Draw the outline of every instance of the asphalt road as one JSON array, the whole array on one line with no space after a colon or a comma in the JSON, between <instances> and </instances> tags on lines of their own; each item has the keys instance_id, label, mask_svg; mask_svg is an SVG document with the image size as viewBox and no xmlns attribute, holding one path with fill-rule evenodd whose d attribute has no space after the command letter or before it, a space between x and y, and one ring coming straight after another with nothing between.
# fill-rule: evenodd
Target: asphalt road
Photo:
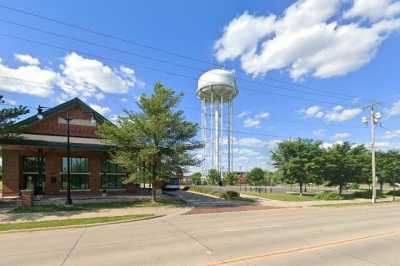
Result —
<instances>
[{"instance_id":1,"label":"asphalt road","mask_svg":"<svg viewBox=\"0 0 400 266\"><path fill-rule=\"evenodd\" d=\"M153 220L78 229L69 229L20 233L0 234L0 265L177 265L308 265L400 265L400 205L387 205L389 206L354 208L326 208L282 209L259 211L190 215L176 215Z\"/></svg>"}]
</instances>

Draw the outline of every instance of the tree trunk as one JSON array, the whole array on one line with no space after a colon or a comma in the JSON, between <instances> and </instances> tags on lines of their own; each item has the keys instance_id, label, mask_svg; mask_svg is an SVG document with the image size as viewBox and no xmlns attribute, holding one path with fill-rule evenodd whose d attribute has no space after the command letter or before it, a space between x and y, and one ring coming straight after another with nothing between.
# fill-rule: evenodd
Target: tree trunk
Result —
<instances>
[{"instance_id":1,"label":"tree trunk","mask_svg":"<svg viewBox=\"0 0 400 266\"><path fill-rule=\"evenodd\" d=\"M343 184L341 182L339 185L339 195L342 195L343 188Z\"/></svg>"},{"instance_id":2,"label":"tree trunk","mask_svg":"<svg viewBox=\"0 0 400 266\"><path fill-rule=\"evenodd\" d=\"M152 201L153 203L157 202L157 196L156 189L157 189L154 181L152 184Z\"/></svg>"},{"instance_id":3,"label":"tree trunk","mask_svg":"<svg viewBox=\"0 0 400 266\"><path fill-rule=\"evenodd\" d=\"M380 181L380 192L383 193L383 189L384 183L383 181Z\"/></svg>"},{"instance_id":4,"label":"tree trunk","mask_svg":"<svg viewBox=\"0 0 400 266\"><path fill-rule=\"evenodd\" d=\"M301 182L299 183L300 189L300 196L304 195L303 194L303 183Z\"/></svg>"},{"instance_id":5,"label":"tree trunk","mask_svg":"<svg viewBox=\"0 0 400 266\"><path fill-rule=\"evenodd\" d=\"M307 184L308 183L304 184L304 192L307 192Z\"/></svg>"}]
</instances>

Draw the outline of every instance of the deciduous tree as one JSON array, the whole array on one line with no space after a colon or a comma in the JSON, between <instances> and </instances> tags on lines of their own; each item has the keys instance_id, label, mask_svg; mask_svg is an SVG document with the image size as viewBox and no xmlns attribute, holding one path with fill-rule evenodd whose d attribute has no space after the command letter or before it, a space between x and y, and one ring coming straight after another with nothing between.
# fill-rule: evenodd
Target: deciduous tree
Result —
<instances>
[{"instance_id":1,"label":"deciduous tree","mask_svg":"<svg viewBox=\"0 0 400 266\"><path fill-rule=\"evenodd\" d=\"M156 193L155 188L159 185L160 181L166 179L176 176L184 167L194 165L198 163L191 151L201 147L200 143L194 140L197 132L197 125L185 120L183 111L176 111L177 105L182 98L182 94L177 95L173 90L165 87L160 83L156 83L152 95L143 95L139 98L138 103L139 112L126 111L126 116L119 117L118 126L105 123L99 127L98 133L102 138L107 140L113 146L110 151L114 162L126 167L130 173L130 181L144 179L149 181L153 187L152 199L156 202Z\"/></svg>"}]
</instances>

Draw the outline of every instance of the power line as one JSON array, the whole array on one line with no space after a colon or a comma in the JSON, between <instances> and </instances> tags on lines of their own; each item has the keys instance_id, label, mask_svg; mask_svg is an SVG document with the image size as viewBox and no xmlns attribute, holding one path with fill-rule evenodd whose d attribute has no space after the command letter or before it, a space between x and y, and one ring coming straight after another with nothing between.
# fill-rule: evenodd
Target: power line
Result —
<instances>
[{"instance_id":1,"label":"power line","mask_svg":"<svg viewBox=\"0 0 400 266\"><path fill-rule=\"evenodd\" d=\"M130 40L111 34L97 31L89 28L66 22L24 10L0 4L0 8L6 9L14 12L37 18L43 20L50 21L54 23L83 31L99 36L120 41L128 44L160 52L184 59L202 63L220 68L223 67L222 65L209 62L204 60L170 51L160 48ZM290 84L290 85L304 88L306 89L317 90L319 89L312 88L312 87L285 81L267 77L263 77L266 79L272 80L276 82ZM327 93L334 94L338 96L343 96L347 98L354 98L354 96L343 94L341 93L329 92L326 90L320 90L319 91ZM240 72L245 73L244 70Z\"/></svg>"},{"instance_id":2,"label":"power line","mask_svg":"<svg viewBox=\"0 0 400 266\"><path fill-rule=\"evenodd\" d=\"M88 28L59 20L31 12L0 4L0 8L6 9L14 12L26 15L40 19L50 21L54 23L76 29L90 33L96 35L107 38L116 40L132 45L160 52L184 59L202 63L210 65L210 64L218 67L222 67L221 65L213 63L207 61L192 57L173 52L160 48L149 45L143 44L117 36L110 34L101 32Z\"/></svg>"},{"instance_id":3,"label":"power line","mask_svg":"<svg viewBox=\"0 0 400 266\"><path fill-rule=\"evenodd\" d=\"M96 58L130 66L135 66L133 67L141 68L165 74L183 78L191 80L197 81L198 78L196 77L174 72L162 70L157 68L141 65L134 63L129 62L122 60L108 57L94 54L85 52L80 50L67 48L65 47L52 44L45 42L34 40L13 35L9 34L0 33L0 36L11 38L23 41L40 45L52 48L69 52L69 51L73 50L81 54L89 57ZM271 94L287 98L291 98L296 99L302 101L306 101L315 103L319 103L335 105L342 105L342 103L322 100L310 99L298 96L283 94L272 91L268 91L245 87L241 87L241 90L257 92Z\"/></svg>"},{"instance_id":4,"label":"power line","mask_svg":"<svg viewBox=\"0 0 400 266\"><path fill-rule=\"evenodd\" d=\"M186 69L194 70L203 73L205 69L191 66L193 65L180 64L176 63L170 61L148 56L117 48L81 39L71 36L54 32L48 31L35 27L7 20L1 19L0 18L0 22L6 23L29 29L38 32L45 34L51 35L56 37L74 41L101 48L116 52L133 56L144 59L153 61L164 64L168 64L174 66ZM284 86L267 83L246 78L238 78L236 79L255 84L261 84L269 86L269 87L288 91L297 93L298 91L293 91L293 88L289 88ZM319 93L312 91L306 91L299 91L308 94L324 97L335 98L342 100L349 100L353 101L354 96L352 97L338 96L334 93L323 92L325 93ZM305 88L305 86L300 86Z\"/></svg>"}]
</instances>

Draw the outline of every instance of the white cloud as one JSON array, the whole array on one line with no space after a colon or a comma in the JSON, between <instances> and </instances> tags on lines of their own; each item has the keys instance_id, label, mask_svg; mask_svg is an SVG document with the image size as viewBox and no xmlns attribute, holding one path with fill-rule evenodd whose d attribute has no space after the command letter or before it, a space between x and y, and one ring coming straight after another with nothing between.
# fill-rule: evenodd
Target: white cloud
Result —
<instances>
[{"instance_id":1,"label":"white cloud","mask_svg":"<svg viewBox=\"0 0 400 266\"><path fill-rule=\"evenodd\" d=\"M323 129L317 129L319 130L314 130L313 133L314 136L319 137L324 137L325 135L325 130Z\"/></svg>"},{"instance_id":2,"label":"white cloud","mask_svg":"<svg viewBox=\"0 0 400 266\"><path fill-rule=\"evenodd\" d=\"M353 119L354 118L359 115L362 111L362 109L360 108L353 108L351 109L344 109L340 111L336 111L334 110L326 114L324 118L329 122L342 122Z\"/></svg>"},{"instance_id":3,"label":"white cloud","mask_svg":"<svg viewBox=\"0 0 400 266\"><path fill-rule=\"evenodd\" d=\"M110 112L112 110L108 107L104 107L99 105L93 104L89 104L89 106L99 113L103 115L104 115Z\"/></svg>"},{"instance_id":4,"label":"white cloud","mask_svg":"<svg viewBox=\"0 0 400 266\"><path fill-rule=\"evenodd\" d=\"M30 55L26 54L14 54L15 59L23 63L30 65L40 65L40 63L39 59L35 58Z\"/></svg>"},{"instance_id":5,"label":"white cloud","mask_svg":"<svg viewBox=\"0 0 400 266\"><path fill-rule=\"evenodd\" d=\"M321 107L317 106L312 106L308 107L308 108L304 110L304 114L309 117L318 117L323 116L323 112L321 112Z\"/></svg>"},{"instance_id":6,"label":"white cloud","mask_svg":"<svg viewBox=\"0 0 400 266\"><path fill-rule=\"evenodd\" d=\"M249 112L242 112L237 116L240 118L246 117L246 119L244 121L244 127L251 128L259 128L261 124L262 121L270 116L270 113L266 112L261 112L255 115L256 116L251 116L251 113Z\"/></svg>"},{"instance_id":7,"label":"white cloud","mask_svg":"<svg viewBox=\"0 0 400 266\"><path fill-rule=\"evenodd\" d=\"M250 118L248 118L244 120L244 127L249 128L259 128L261 123L262 122L258 119Z\"/></svg>"},{"instance_id":8,"label":"white cloud","mask_svg":"<svg viewBox=\"0 0 400 266\"><path fill-rule=\"evenodd\" d=\"M250 115L250 112L246 111L242 111L244 112L239 113L237 117L240 118L246 117L246 116Z\"/></svg>"},{"instance_id":9,"label":"white cloud","mask_svg":"<svg viewBox=\"0 0 400 266\"><path fill-rule=\"evenodd\" d=\"M115 94L121 94L126 93L135 86L144 86L143 82L137 80L135 72L133 69L123 66L116 68L112 68L97 60L85 58L75 53L70 53L63 58L63 62L58 70L40 66L40 60L26 54L14 54L15 59L25 64L15 68L7 66L0 57L0 91L19 93L43 97L47 97L53 94L57 88L61 88L62 92L57 91L56 100L61 102L74 97L80 97L84 99L91 97L101 100L105 97L104 93Z\"/></svg>"},{"instance_id":10,"label":"white cloud","mask_svg":"<svg viewBox=\"0 0 400 266\"><path fill-rule=\"evenodd\" d=\"M385 110L389 117L390 116L395 116L400 114L400 100L399 100L395 102L394 102L391 107L390 109Z\"/></svg>"},{"instance_id":11,"label":"white cloud","mask_svg":"<svg viewBox=\"0 0 400 266\"><path fill-rule=\"evenodd\" d=\"M73 52L67 55L64 59L64 64L59 67L62 69L63 78L60 80L59 85L65 92L71 96L76 96L89 97L94 95L97 93L104 93L121 94L126 93L138 83L134 71L126 67L120 67L120 70L114 69L97 60L85 58Z\"/></svg>"},{"instance_id":12,"label":"white cloud","mask_svg":"<svg viewBox=\"0 0 400 266\"><path fill-rule=\"evenodd\" d=\"M343 0L299 0L286 9L282 16L278 17L274 15L260 16L250 14L246 12L233 20L225 27L222 37L215 44L215 56L221 62L228 60L240 59L242 68L249 74L256 76L265 74L270 71L283 69L288 70L293 79L298 79L309 73L318 78L327 78L346 74L357 69L371 61L380 45L390 33L400 28L400 19L393 17L380 20L367 25L363 24L361 20L348 22L342 20L340 14L343 9ZM364 0L372 3L376 0Z\"/></svg>"},{"instance_id":13,"label":"white cloud","mask_svg":"<svg viewBox=\"0 0 400 266\"><path fill-rule=\"evenodd\" d=\"M47 97L53 94L53 88L56 83L58 79L58 74L50 69L45 69L35 65L26 65L15 68L10 67L6 65L0 60L0 90L2 91L25 94L42 97Z\"/></svg>"},{"instance_id":14,"label":"white cloud","mask_svg":"<svg viewBox=\"0 0 400 266\"><path fill-rule=\"evenodd\" d=\"M390 139L398 137L400 137L400 130L396 130L394 131L386 131L384 134L383 138L386 139Z\"/></svg>"},{"instance_id":15,"label":"white cloud","mask_svg":"<svg viewBox=\"0 0 400 266\"><path fill-rule=\"evenodd\" d=\"M261 155L260 154L260 153L251 149L243 148L235 148L234 150L233 148L233 153L238 156L243 156L249 158L257 156Z\"/></svg>"},{"instance_id":16,"label":"white cloud","mask_svg":"<svg viewBox=\"0 0 400 266\"><path fill-rule=\"evenodd\" d=\"M247 137L249 138L243 138L239 139L236 143L239 145L253 147L260 147L266 144L265 143L265 142L257 138Z\"/></svg>"},{"instance_id":17,"label":"white cloud","mask_svg":"<svg viewBox=\"0 0 400 266\"><path fill-rule=\"evenodd\" d=\"M255 116L257 119L264 119L269 117L271 115L267 112L262 112L258 114Z\"/></svg>"},{"instance_id":18,"label":"white cloud","mask_svg":"<svg viewBox=\"0 0 400 266\"><path fill-rule=\"evenodd\" d=\"M343 140L348 138L352 135L350 133L346 132L339 132L341 133L337 133L334 135L332 137L333 140Z\"/></svg>"},{"instance_id":19,"label":"white cloud","mask_svg":"<svg viewBox=\"0 0 400 266\"><path fill-rule=\"evenodd\" d=\"M315 105L304 109L297 111L298 113L303 114L307 117L323 119L328 122L343 122L352 119L358 115L362 112L362 108L352 108L346 109L342 106L337 106L333 108L330 110L324 110L320 107Z\"/></svg>"},{"instance_id":20,"label":"white cloud","mask_svg":"<svg viewBox=\"0 0 400 266\"><path fill-rule=\"evenodd\" d=\"M350 18L359 17L369 19L375 21L379 19L388 18L392 18L400 13L400 2L393 1L389 0L354 0L354 4L352 8L344 13L344 18Z\"/></svg>"}]
</instances>

